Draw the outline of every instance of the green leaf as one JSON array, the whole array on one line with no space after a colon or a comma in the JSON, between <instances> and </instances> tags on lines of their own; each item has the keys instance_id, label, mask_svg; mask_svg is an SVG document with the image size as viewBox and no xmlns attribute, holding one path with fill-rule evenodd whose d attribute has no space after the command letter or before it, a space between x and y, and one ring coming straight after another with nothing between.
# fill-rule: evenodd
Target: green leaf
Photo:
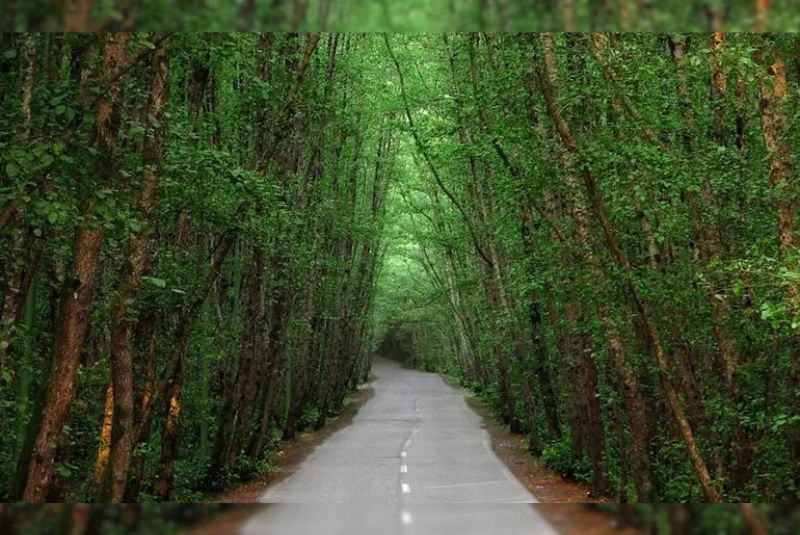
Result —
<instances>
[{"instance_id":1,"label":"green leaf","mask_svg":"<svg viewBox=\"0 0 800 535\"><path fill-rule=\"evenodd\" d=\"M19 168L17 164L14 162L8 162L5 167L6 174L11 178L13 178L17 176L19 172Z\"/></svg>"},{"instance_id":2,"label":"green leaf","mask_svg":"<svg viewBox=\"0 0 800 535\"><path fill-rule=\"evenodd\" d=\"M163 279L158 278L154 277L144 277L145 281L146 280L155 286L159 288L165 288L166 286L166 281Z\"/></svg>"},{"instance_id":3,"label":"green leaf","mask_svg":"<svg viewBox=\"0 0 800 535\"><path fill-rule=\"evenodd\" d=\"M67 478L71 476L72 472L70 468L66 465L62 463L54 463L54 470L59 476Z\"/></svg>"},{"instance_id":4,"label":"green leaf","mask_svg":"<svg viewBox=\"0 0 800 535\"><path fill-rule=\"evenodd\" d=\"M141 222L135 219L131 219L130 221L129 219L129 227L134 233L138 233L142 231L142 226Z\"/></svg>"}]
</instances>

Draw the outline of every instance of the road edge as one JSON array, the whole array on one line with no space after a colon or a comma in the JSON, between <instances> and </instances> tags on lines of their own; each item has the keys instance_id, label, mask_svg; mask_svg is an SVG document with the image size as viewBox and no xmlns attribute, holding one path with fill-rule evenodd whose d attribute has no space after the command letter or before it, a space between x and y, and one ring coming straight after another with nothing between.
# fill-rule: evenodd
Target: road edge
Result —
<instances>
[{"instance_id":1,"label":"road edge","mask_svg":"<svg viewBox=\"0 0 800 535\"><path fill-rule=\"evenodd\" d=\"M358 390L349 394L345 399L342 412L333 418L329 418L326 424L320 430L299 433L293 438L285 441L281 441L279 449L271 454L270 459L273 464L273 469L261 476L215 495L208 501L215 503L258 503L258 498L271 487L290 476L309 455L323 442L334 433L348 426L361 409L374 395L373 380L360 386Z\"/></svg>"}]
</instances>

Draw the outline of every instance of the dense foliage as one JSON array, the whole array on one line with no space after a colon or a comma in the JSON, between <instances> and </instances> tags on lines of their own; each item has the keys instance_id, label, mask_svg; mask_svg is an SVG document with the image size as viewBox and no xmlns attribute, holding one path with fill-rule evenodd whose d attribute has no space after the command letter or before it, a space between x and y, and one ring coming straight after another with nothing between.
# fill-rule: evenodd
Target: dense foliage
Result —
<instances>
[{"instance_id":1,"label":"dense foliage","mask_svg":"<svg viewBox=\"0 0 800 535\"><path fill-rule=\"evenodd\" d=\"M800 8L795 0L437 0L242 0L222 2L218 0L30 0L0 0L1 31L49 30L82 31L129 30L166 31L221 31L244 30L275 31L474 31L480 30L553 31L786 31L796 28L800 22Z\"/></svg>"},{"instance_id":2,"label":"dense foliage","mask_svg":"<svg viewBox=\"0 0 800 535\"><path fill-rule=\"evenodd\" d=\"M725 504L719 505L697 504L617 504L598 506L602 510L612 513L616 518L616 525L621 528L628 526L639 528L643 533L678 535L696 535L716 533L760 535L789 535L795 532L797 523L800 519L800 508L795 504Z\"/></svg>"},{"instance_id":3,"label":"dense foliage","mask_svg":"<svg viewBox=\"0 0 800 535\"><path fill-rule=\"evenodd\" d=\"M45 504L41 505L21 504L0 505L0 520L7 535L85 535L132 534L163 535L182 533L196 525L208 521L218 514L225 511L233 511L247 507L242 505L200 504L151 504Z\"/></svg>"},{"instance_id":4,"label":"dense foliage","mask_svg":"<svg viewBox=\"0 0 800 535\"><path fill-rule=\"evenodd\" d=\"M363 70L371 52L362 37L337 35L37 35L4 35L0 89L2 163L2 334L0 358L0 421L0 498L29 501L183 499L262 473L276 437L290 437L302 427L319 427L340 410L345 394L367 373L370 326L367 320L376 273L385 189L392 167L393 142L386 115L374 103L376 78Z\"/></svg>"},{"instance_id":5,"label":"dense foliage","mask_svg":"<svg viewBox=\"0 0 800 535\"><path fill-rule=\"evenodd\" d=\"M275 440L321 424L340 409L347 391L365 377L375 346L424 369L448 371L478 392L546 464L621 501L773 501L797 499L800 488L800 278L795 230L798 72L797 37L711 34L456 34L452 35L216 34L3 35L0 77L2 168L0 398L0 496L14 501L187 499L263 472Z\"/></svg>"},{"instance_id":6,"label":"dense foliage","mask_svg":"<svg viewBox=\"0 0 800 535\"><path fill-rule=\"evenodd\" d=\"M387 40L395 63L393 102L404 111L410 137L404 147L404 181L390 192L389 246L375 309L400 322L416 366L457 371L514 429L527 434L530 450L560 472L588 482L594 492L636 501L765 501L795 499L800 491L800 316L795 223L798 81L796 36L617 34L403 36Z\"/></svg>"}]
</instances>

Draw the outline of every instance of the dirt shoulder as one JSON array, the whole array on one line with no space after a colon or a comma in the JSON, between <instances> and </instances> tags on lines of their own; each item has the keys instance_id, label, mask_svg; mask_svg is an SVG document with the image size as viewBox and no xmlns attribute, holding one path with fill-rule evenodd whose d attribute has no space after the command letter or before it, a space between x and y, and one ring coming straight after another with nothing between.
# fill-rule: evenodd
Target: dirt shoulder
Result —
<instances>
[{"instance_id":1,"label":"dirt shoulder","mask_svg":"<svg viewBox=\"0 0 800 535\"><path fill-rule=\"evenodd\" d=\"M489 409L482 405L476 397L470 395L466 400L471 409L483 419L483 426L491 436L492 446L495 452L512 472L541 503L603 503L611 500L603 498L595 498L589 497L589 490L587 486L567 479L551 469L547 468L539 459L529 454L525 448L524 439L521 435L511 433L507 427L497 422L492 415Z\"/></svg>"},{"instance_id":2,"label":"dirt shoulder","mask_svg":"<svg viewBox=\"0 0 800 535\"><path fill-rule=\"evenodd\" d=\"M591 508L588 504L607 502L611 500L588 498L588 488L581 484L567 480L552 470L544 466L534 457L527 453L521 436L510 433L504 426L495 421L490 412L471 395L467 399L467 403L482 419L483 425L490 435L494 451L514 474L541 503L533 505L562 535L639 535L638 531L631 529L621 530L616 528L614 521L609 515ZM239 529L249 517L268 504L257 504L258 497L270 487L294 473L306 457L333 433L349 425L360 409L375 393L369 385L365 385L346 399L344 411L319 431L302 433L293 439L281 443L280 448L273 456L274 470L257 479L216 495L208 502L219 503L235 503L240 505L184 532L189 535L236 535Z\"/></svg>"},{"instance_id":3,"label":"dirt shoulder","mask_svg":"<svg viewBox=\"0 0 800 535\"><path fill-rule=\"evenodd\" d=\"M240 529L250 517L266 506L265 504L249 503L244 503L233 506L229 510L221 512L202 522L180 531L180 535L238 535Z\"/></svg>"},{"instance_id":4,"label":"dirt shoulder","mask_svg":"<svg viewBox=\"0 0 800 535\"><path fill-rule=\"evenodd\" d=\"M204 522L183 531L183 535L237 535L242 525L253 515L268 505L258 503L258 497L271 486L283 480L296 471L305 458L313 452L315 448L335 432L349 425L360 409L374 394L370 383L360 386L358 391L348 395L344 402L343 412L337 417L329 419L326 426L317 431L300 433L293 439L281 442L279 449L272 455L273 470L256 479L215 495L207 502L238 504L231 509L223 512Z\"/></svg>"},{"instance_id":5,"label":"dirt shoulder","mask_svg":"<svg viewBox=\"0 0 800 535\"><path fill-rule=\"evenodd\" d=\"M326 425L318 431L300 433L294 438L280 443L279 450L273 453L272 460L274 469L261 477L214 496L209 502L218 503L253 503L258 501L258 497L268 488L283 480L295 472L308 455L312 453L316 447L337 431L349 425L362 406L374 395L374 391L369 383L361 386L359 390L347 396L342 413L334 418L329 418Z\"/></svg>"},{"instance_id":6,"label":"dirt shoulder","mask_svg":"<svg viewBox=\"0 0 800 535\"><path fill-rule=\"evenodd\" d=\"M527 452L522 436L511 433L507 428L496 421L489 410L480 403L473 395L468 395L467 404L482 418L483 426L490 435L493 449L510 470L541 503L533 505L560 534L567 535L639 535L639 531L632 529L618 529L613 518L607 514L592 508L591 504L606 503L613 501L607 498L590 498L588 486L568 480L556 472L546 467L538 459ZM453 384L449 379L444 379Z\"/></svg>"}]
</instances>

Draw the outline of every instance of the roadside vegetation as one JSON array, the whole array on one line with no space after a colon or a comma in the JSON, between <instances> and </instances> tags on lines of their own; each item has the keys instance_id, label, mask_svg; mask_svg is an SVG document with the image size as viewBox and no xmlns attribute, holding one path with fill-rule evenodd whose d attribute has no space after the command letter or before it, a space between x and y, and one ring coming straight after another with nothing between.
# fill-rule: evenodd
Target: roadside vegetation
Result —
<instances>
[{"instance_id":1,"label":"roadside vegetation","mask_svg":"<svg viewBox=\"0 0 800 535\"><path fill-rule=\"evenodd\" d=\"M527 436L530 451L563 474L588 483L594 493L623 501L771 501L796 499L800 490L800 372L796 210L797 93L796 37L711 34L473 35L389 37L396 103L405 117L408 134L402 165L405 179L390 190L387 256L378 286L377 311L396 322L392 337L414 366L451 372L480 395L512 429Z\"/></svg>"},{"instance_id":2,"label":"roadside vegetation","mask_svg":"<svg viewBox=\"0 0 800 535\"><path fill-rule=\"evenodd\" d=\"M212 0L73 0L66 2L54 0L0 0L0 30L103 31L113 30L184 31L386 31L394 32L449 31L792 31L800 22L800 8L795 0L504 0L245 0L223 2Z\"/></svg>"},{"instance_id":3,"label":"roadside vegetation","mask_svg":"<svg viewBox=\"0 0 800 535\"><path fill-rule=\"evenodd\" d=\"M0 498L15 501L192 501L263 472L278 438L290 438L303 428L318 428L340 410L345 394L367 376L371 338L370 309L380 247L383 204L397 132L375 102L377 80L363 73L372 49L363 37L334 34L145 35L147 34L3 34L0 83L2 164L2 328L0 332L0 418L5 429L0 439Z\"/></svg>"},{"instance_id":4,"label":"roadside vegetation","mask_svg":"<svg viewBox=\"0 0 800 535\"><path fill-rule=\"evenodd\" d=\"M3 34L0 38L0 422L0 498L6 501L192 501L263 473L276 441L323 425L367 374L374 349L392 346L417 368L447 371L478 392L511 430L525 435L531 452L559 471L620 502L795 501L800 493L800 273L797 247L798 39L795 35L711 34L115 34Z\"/></svg>"}]
</instances>

